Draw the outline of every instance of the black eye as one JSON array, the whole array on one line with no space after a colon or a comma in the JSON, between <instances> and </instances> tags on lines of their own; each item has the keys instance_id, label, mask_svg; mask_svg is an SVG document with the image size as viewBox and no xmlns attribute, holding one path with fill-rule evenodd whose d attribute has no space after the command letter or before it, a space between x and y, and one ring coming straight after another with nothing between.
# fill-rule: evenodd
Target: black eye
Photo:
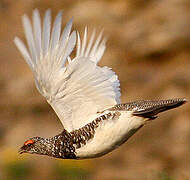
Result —
<instances>
[{"instance_id":1,"label":"black eye","mask_svg":"<svg viewBox=\"0 0 190 180\"><path fill-rule=\"evenodd\" d=\"M27 145L29 148L32 144L31 143Z\"/></svg>"}]
</instances>

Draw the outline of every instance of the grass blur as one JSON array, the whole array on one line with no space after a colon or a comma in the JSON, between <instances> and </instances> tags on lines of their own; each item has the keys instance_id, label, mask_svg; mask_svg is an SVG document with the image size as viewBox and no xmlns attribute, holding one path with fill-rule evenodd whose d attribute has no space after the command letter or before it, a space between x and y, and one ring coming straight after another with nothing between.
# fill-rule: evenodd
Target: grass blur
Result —
<instances>
[{"instance_id":1,"label":"grass blur","mask_svg":"<svg viewBox=\"0 0 190 180\"><path fill-rule=\"evenodd\" d=\"M32 174L32 164L26 159L20 159L17 155L17 153L10 149L8 149L3 152L2 151L1 161L1 165L0 163L1 169L1 174L4 178L5 176L7 180L14 180L25 179Z\"/></svg>"},{"instance_id":2,"label":"grass blur","mask_svg":"<svg viewBox=\"0 0 190 180\"><path fill-rule=\"evenodd\" d=\"M17 160L19 161L10 162L4 165L4 170L3 168L4 176L9 180L17 180L24 179L26 178L32 174L32 166L27 161Z\"/></svg>"},{"instance_id":3,"label":"grass blur","mask_svg":"<svg viewBox=\"0 0 190 180\"><path fill-rule=\"evenodd\" d=\"M59 160L43 156L29 155L19 155L16 150L29 138L35 136L49 137L58 134L62 129L61 125L54 112L36 90L31 72L14 45L13 40L15 36L24 37L21 21L21 16L25 13L31 17L34 8L38 8L42 15L47 8L51 8L54 18L58 11L63 9L63 25L74 16L74 28L82 32L87 24L90 32L95 27L99 30L104 27L104 34L108 36L107 49L99 65L111 67L118 74L121 84L122 102L140 99L163 99L177 97L184 97L190 100L190 32L189 28L190 16L190 0L168 0L162 1L148 0L109 0L96 1L84 0L61 0L57 1L45 0L36 0L30 1L20 0L16 1L6 0L0 0L0 113L0 180L35 180L39 179L50 180L69 180L88 179L113 180L186 180L190 179L190 144L189 140L190 134L190 107L188 103L178 109L161 114L157 119L146 126L121 147L113 152L99 159L77 161L69 160Z\"/></svg>"},{"instance_id":4,"label":"grass blur","mask_svg":"<svg viewBox=\"0 0 190 180\"><path fill-rule=\"evenodd\" d=\"M90 177L91 171L89 167L85 165L85 167L82 163L78 163L75 161L74 163L74 161L70 163L64 162L60 162L56 163L56 164L53 168L53 173L55 178L56 176L56 179L72 179L70 180L75 179L89 179Z\"/></svg>"}]
</instances>

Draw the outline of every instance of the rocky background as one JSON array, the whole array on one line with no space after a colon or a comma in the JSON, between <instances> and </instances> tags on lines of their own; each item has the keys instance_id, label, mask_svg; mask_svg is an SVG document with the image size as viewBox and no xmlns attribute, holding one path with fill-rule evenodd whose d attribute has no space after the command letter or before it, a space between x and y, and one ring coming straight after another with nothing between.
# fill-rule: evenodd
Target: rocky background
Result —
<instances>
[{"instance_id":1,"label":"rocky background","mask_svg":"<svg viewBox=\"0 0 190 180\"><path fill-rule=\"evenodd\" d=\"M99 32L104 27L104 34L108 36L107 49L100 64L112 67L119 77L122 91L122 102L140 99L160 99L178 97L184 97L190 100L190 0L184 0L95 0L59 0L55 1L49 0L0 0L0 123L0 180L31 180L35 179L54 180L77 179L112 180L186 180L190 179L190 107L188 103L182 107L165 113L142 129L120 148L101 158L97 159L77 161L67 160L58 160L47 157L31 155L18 155L17 150L28 137L39 136L49 137L61 132L61 124L53 111L42 96L36 90L31 72L13 43L14 36L24 37L21 21L21 17L25 12L31 17L33 8L38 8L42 15L47 8L52 8L53 18L59 10L64 9L63 25L72 17L74 17L74 28L84 32L84 26L88 25L90 31L96 26Z\"/></svg>"}]
</instances>

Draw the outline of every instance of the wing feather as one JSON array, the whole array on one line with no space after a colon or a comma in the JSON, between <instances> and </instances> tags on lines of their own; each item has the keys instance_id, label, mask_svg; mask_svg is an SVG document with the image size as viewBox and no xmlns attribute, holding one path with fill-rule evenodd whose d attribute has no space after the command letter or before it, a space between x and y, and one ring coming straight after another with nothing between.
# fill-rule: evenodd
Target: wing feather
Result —
<instances>
[{"instance_id":1,"label":"wing feather","mask_svg":"<svg viewBox=\"0 0 190 180\"><path fill-rule=\"evenodd\" d=\"M49 8L45 13L43 24L43 30L42 43L43 41L42 45L43 51L43 56L45 56L47 54L49 46L50 40L51 23L51 12Z\"/></svg>"},{"instance_id":2,"label":"wing feather","mask_svg":"<svg viewBox=\"0 0 190 180\"><path fill-rule=\"evenodd\" d=\"M73 50L75 46L76 42L76 33L77 32L73 31L70 36L68 40L68 42L67 46L65 50L64 56L62 60L63 61L63 65L65 65L65 62L66 60Z\"/></svg>"},{"instance_id":3,"label":"wing feather","mask_svg":"<svg viewBox=\"0 0 190 180\"><path fill-rule=\"evenodd\" d=\"M41 28L41 22L38 10L36 9L33 14L33 25L31 25L29 18L24 14L23 21L25 33L28 46L28 51L27 49L21 40L16 37L14 41L16 45L34 73L36 86L39 91L46 99L55 111L60 119L65 129L69 131L79 128L92 121L97 112L121 102L120 101L120 85L116 74L109 67L99 67L97 64L101 58L106 48L106 39L102 38L103 32L100 33L95 40L96 34L94 29L89 39L86 26L82 40L82 42L79 33L75 31L71 32L72 24L72 18L67 24L62 34L61 33L62 11L57 15L51 29L51 14L50 9L46 11L43 22L42 21L43 26ZM76 55L72 60L70 55L75 47L77 47Z\"/></svg>"},{"instance_id":4,"label":"wing feather","mask_svg":"<svg viewBox=\"0 0 190 180\"><path fill-rule=\"evenodd\" d=\"M91 57L95 56L97 50L99 46L98 46L102 38L103 31L101 31L101 32L96 40L92 49L90 53L90 56L93 56ZM98 60L97 61L98 63Z\"/></svg>"},{"instance_id":5,"label":"wing feather","mask_svg":"<svg viewBox=\"0 0 190 180\"><path fill-rule=\"evenodd\" d=\"M84 56L84 52L86 47L87 39L87 27L85 27L85 29L83 39L82 47L80 55L83 56Z\"/></svg>"},{"instance_id":6,"label":"wing feather","mask_svg":"<svg viewBox=\"0 0 190 180\"><path fill-rule=\"evenodd\" d=\"M59 12L58 15L57 15L55 20L53 26L51 37L51 41L50 45L53 51L53 48L57 48L56 47L59 43L59 41L61 30L62 14L62 12Z\"/></svg>"},{"instance_id":7,"label":"wing feather","mask_svg":"<svg viewBox=\"0 0 190 180\"><path fill-rule=\"evenodd\" d=\"M93 31L89 41L87 48L86 47L85 57L88 57L89 55L89 53L93 44L93 43L95 36L96 32L94 29Z\"/></svg>"},{"instance_id":8,"label":"wing feather","mask_svg":"<svg viewBox=\"0 0 190 180\"><path fill-rule=\"evenodd\" d=\"M81 46L81 42L79 32L77 32L77 48L76 57L80 56Z\"/></svg>"},{"instance_id":9,"label":"wing feather","mask_svg":"<svg viewBox=\"0 0 190 180\"><path fill-rule=\"evenodd\" d=\"M25 32L25 34L27 41L30 52L31 57L33 61L33 63L36 63L36 57L37 59L36 55L37 57L36 49L34 41L34 38L32 29L30 21L27 15L24 15L22 21L23 19L23 24Z\"/></svg>"},{"instance_id":10,"label":"wing feather","mask_svg":"<svg viewBox=\"0 0 190 180\"><path fill-rule=\"evenodd\" d=\"M19 51L23 53L22 54L27 63L30 67L33 71L33 69L34 65L29 54L27 49L22 41L17 37L15 37L14 42L16 45Z\"/></svg>"},{"instance_id":11,"label":"wing feather","mask_svg":"<svg viewBox=\"0 0 190 180\"><path fill-rule=\"evenodd\" d=\"M40 58L41 46L41 23L40 16L38 10L35 9L33 15L33 19L34 33L36 50L37 58L38 59Z\"/></svg>"},{"instance_id":12,"label":"wing feather","mask_svg":"<svg viewBox=\"0 0 190 180\"><path fill-rule=\"evenodd\" d=\"M69 36L70 35L72 26L73 18L66 24L66 25L60 39L61 39L60 42L61 40L60 45L60 47L64 48L64 45L67 43L65 42L69 39L67 39Z\"/></svg>"}]
</instances>

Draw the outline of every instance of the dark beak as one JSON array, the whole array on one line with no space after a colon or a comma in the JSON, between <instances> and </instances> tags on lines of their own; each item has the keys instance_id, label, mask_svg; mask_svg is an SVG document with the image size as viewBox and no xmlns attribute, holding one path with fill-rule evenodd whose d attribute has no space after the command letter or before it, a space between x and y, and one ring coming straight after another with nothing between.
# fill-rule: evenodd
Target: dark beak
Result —
<instances>
[{"instance_id":1,"label":"dark beak","mask_svg":"<svg viewBox=\"0 0 190 180\"><path fill-rule=\"evenodd\" d=\"M26 151L24 149L20 148L18 151L19 154L25 153Z\"/></svg>"}]
</instances>

